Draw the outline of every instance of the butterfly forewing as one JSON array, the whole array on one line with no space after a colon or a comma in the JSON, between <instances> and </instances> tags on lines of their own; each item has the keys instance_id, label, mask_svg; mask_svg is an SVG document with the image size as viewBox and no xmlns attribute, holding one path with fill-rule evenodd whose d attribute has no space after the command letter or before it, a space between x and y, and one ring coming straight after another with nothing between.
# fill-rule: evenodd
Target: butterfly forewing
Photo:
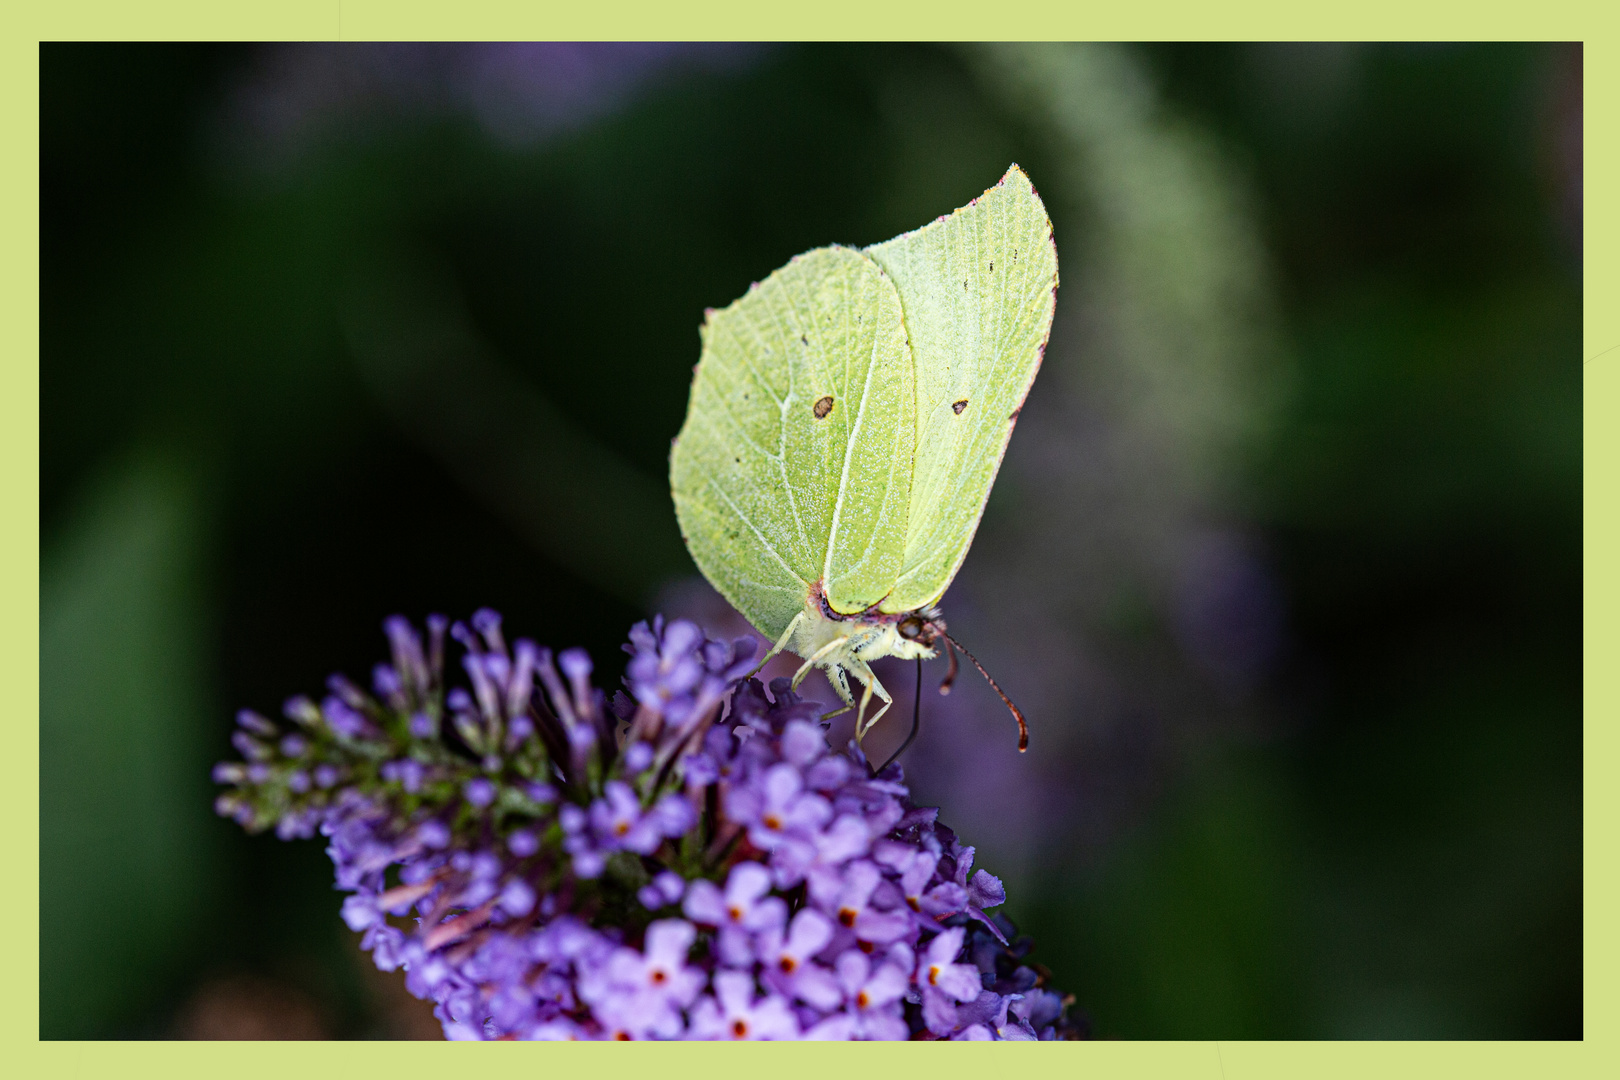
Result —
<instances>
[{"instance_id":1,"label":"butterfly forewing","mask_svg":"<svg viewBox=\"0 0 1620 1080\"><path fill-rule=\"evenodd\" d=\"M904 557L895 586L880 606L887 613L907 612L937 601L954 577L972 540L1019 411L1040 366L1054 311L1058 269L1050 221L1027 176L1014 165L998 184L969 205L918 230L865 250L885 269L899 291L916 371L916 447Z\"/></svg>"},{"instance_id":2,"label":"butterfly forewing","mask_svg":"<svg viewBox=\"0 0 1620 1080\"><path fill-rule=\"evenodd\" d=\"M848 613L875 603L891 590L903 556L913 444L913 374L896 291L876 264L854 249L831 247L801 255L707 320L687 418L672 453L671 478L678 518L692 556L713 585L763 633L775 637L802 607L811 584L825 578L830 603Z\"/></svg>"}]
</instances>

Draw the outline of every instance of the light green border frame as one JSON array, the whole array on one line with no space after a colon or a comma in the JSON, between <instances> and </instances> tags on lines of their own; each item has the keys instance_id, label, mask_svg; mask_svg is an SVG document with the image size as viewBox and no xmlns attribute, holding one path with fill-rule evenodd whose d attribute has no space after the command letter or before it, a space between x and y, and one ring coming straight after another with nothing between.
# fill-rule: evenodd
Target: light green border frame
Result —
<instances>
[{"instance_id":1,"label":"light green border frame","mask_svg":"<svg viewBox=\"0 0 1620 1080\"><path fill-rule=\"evenodd\" d=\"M759 0L601 0L564 7L551 0L64 0L37 8L19 0L5 14L3 112L8 139L0 320L8 346L0 363L0 493L6 512L0 538L0 681L21 704L10 752L0 760L7 873L0 894L0 925L9 928L0 999L9 1075L276 1078L290 1076L441 1077L455 1070L680 1078L765 1070L781 1078L835 1074L974 1076L987 1068L1092 1077L1199 1077L1214 1080L1313 1077L1563 1077L1620 1075L1620 996L1616 992L1616 820L1620 805L1614 718L1620 699L1620 468L1620 252L1619 49L1614 19L1584 0L1370 1L1328 10L1261 0L1146 0L1094 10L1059 0L1031 0L994 9L957 0L815 0L794 10ZM38 42L43 40L590 39L932 39L979 37L1011 39L1580 40L1585 42L1585 329L1583 350L1585 467L1585 910L1584 1043L1084 1043L978 1047L960 1044L725 1046L698 1045L352 1044L40 1043L37 1038L38 902Z\"/></svg>"}]
</instances>

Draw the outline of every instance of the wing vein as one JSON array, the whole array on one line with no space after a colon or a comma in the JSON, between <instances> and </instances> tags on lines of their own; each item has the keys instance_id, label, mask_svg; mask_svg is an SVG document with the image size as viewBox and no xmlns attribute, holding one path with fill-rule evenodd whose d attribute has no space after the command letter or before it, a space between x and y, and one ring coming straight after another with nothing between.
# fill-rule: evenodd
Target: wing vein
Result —
<instances>
[{"instance_id":1,"label":"wing vein","mask_svg":"<svg viewBox=\"0 0 1620 1080\"><path fill-rule=\"evenodd\" d=\"M881 341L880 337L875 336L862 391L860 405L846 442L844 458L838 492L835 502L826 555L823 566L823 582L829 582L832 557L837 538L849 480L855 445L864 422L874 373L877 367L877 356ZM867 558L863 552L862 562Z\"/></svg>"},{"instance_id":2,"label":"wing vein","mask_svg":"<svg viewBox=\"0 0 1620 1080\"><path fill-rule=\"evenodd\" d=\"M789 425L787 414L795 398L794 364L791 358L792 349L791 326L785 326L776 302L772 302L768 308L780 342L784 347L784 366L788 380L788 389L785 397L778 402L778 435L779 453L777 457L778 468L801 546L807 557L813 558L812 546L803 522L787 469L787 441Z\"/></svg>"},{"instance_id":3,"label":"wing vein","mask_svg":"<svg viewBox=\"0 0 1620 1080\"><path fill-rule=\"evenodd\" d=\"M707 485L727 506L736 517L753 532L760 544L782 567L792 578L807 588L809 584L791 567L774 546L719 485L713 476L705 469L699 466L696 470L702 474Z\"/></svg>"}]
</instances>

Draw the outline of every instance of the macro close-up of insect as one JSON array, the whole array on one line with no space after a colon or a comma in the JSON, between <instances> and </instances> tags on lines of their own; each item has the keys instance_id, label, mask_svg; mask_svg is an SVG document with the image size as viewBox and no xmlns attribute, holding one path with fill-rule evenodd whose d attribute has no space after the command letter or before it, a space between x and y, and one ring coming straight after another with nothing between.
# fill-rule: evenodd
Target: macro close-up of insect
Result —
<instances>
[{"instance_id":1,"label":"macro close-up of insect","mask_svg":"<svg viewBox=\"0 0 1620 1080\"><path fill-rule=\"evenodd\" d=\"M708 313L687 419L671 453L671 483L684 539L705 576L766 638L804 658L793 685L819 666L855 718L858 741L884 716L893 699L869 666L877 658L930 659L942 644L951 654L951 671L940 689L949 691L958 646L936 606L963 563L1051 331L1058 275L1051 222L1028 176L1014 164L998 184L964 207L921 228L869 248L826 247L799 255L725 309ZM1024 716L991 680L1018 723L1020 751L1029 744Z\"/></svg>"}]
</instances>

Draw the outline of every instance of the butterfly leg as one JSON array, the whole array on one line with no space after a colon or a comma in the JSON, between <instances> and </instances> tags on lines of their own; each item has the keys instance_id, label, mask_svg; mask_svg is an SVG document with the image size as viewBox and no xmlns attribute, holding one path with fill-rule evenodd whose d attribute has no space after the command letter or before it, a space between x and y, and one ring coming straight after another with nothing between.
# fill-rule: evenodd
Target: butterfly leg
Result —
<instances>
[{"instance_id":1,"label":"butterfly leg","mask_svg":"<svg viewBox=\"0 0 1620 1080\"><path fill-rule=\"evenodd\" d=\"M910 746L917 736L920 725L920 714L922 671L922 661L920 657L917 661L917 678L916 689L914 693L914 708L912 725L909 734L899 748L892 753L884 764L875 770L874 775L882 773Z\"/></svg>"},{"instance_id":2,"label":"butterfly leg","mask_svg":"<svg viewBox=\"0 0 1620 1080\"><path fill-rule=\"evenodd\" d=\"M876 678L875 674L865 662L852 657L846 664L850 672L866 686L857 710L856 729L857 742L861 743L864 737L886 712L893 702L889 693ZM867 706L874 695L884 703L870 718L862 719Z\"/></svg>"},{"instance_id":3,"label":"butterfly leg","mask_svg":"<svg viewBox=\"0 0 1620 1080\"><path fill-rule=\"evenodd\" d=\"M796 689L812 669L820 662L828 656L844 648L850 640L847 636L837 638L824 645L808 658L795 674L791 683L792 688Z\"/></svg>"},{"instance_id":4,"label":"butterfly leg","mask_svg":"<svg viewBox=\"0 0 1620 1080\"><path fill-rule=\"evenodd\" d=\"M792 639L796 630L805 616L802 611L795 614L778 640L759 662L744 678L750 678L757 674L769 661L784 650Z\"/></svg>"},{"instance_id":5,"label":"butterfly leg","mask_svg":"<svg viewBox=\"0 0 1620 1080\"><path fill-rule=\"evenodd\" d=\"M843 707L821 715L820 720L827 721L855 708L854 699L850 691L846 674L842 666L834 665L826 669L828 680L844 703Z\"/></svg>"}]
</instances>

